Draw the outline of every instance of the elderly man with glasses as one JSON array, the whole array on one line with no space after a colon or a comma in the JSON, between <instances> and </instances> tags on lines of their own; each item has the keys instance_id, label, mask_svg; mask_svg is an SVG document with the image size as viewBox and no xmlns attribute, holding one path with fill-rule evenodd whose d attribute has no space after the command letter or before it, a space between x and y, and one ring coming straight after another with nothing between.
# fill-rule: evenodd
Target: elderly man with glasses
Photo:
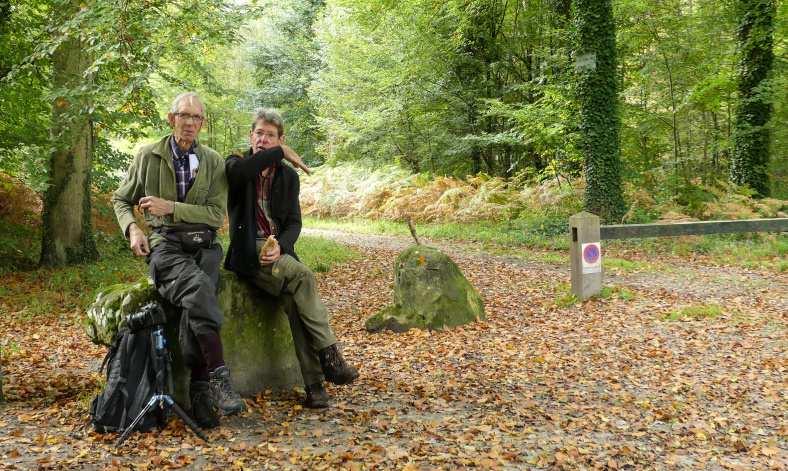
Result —
<instances>
[{"instance_id":1,"label":"elderly man with glasses","mask_svg":"<svg viewBox=\"0 0 788 471\"><path fill-rule=\"evenodd\" d=\"M224 161L216 151L200 143L197 138L205 118L205 107L196 93L185 93L177 96L167 117L173 133L154 143L143 146L136 155L126 177L112 198L117 220L135 255L147 257L150 275L159 293L172 304L180 308L179 341L186 363L191 369L190 395L192 416L201 427L210 428L219 425L219 412L228 415L245 410L244 402L231 386L229 370L224 363L220 331L222 315L217 299L220 263L223 255L221 246L216 239L216 230L222 226L225 219L227 194L227 184ZM299 156L285 145L267 150L261 157L267 165L275 165L284 158L299 167L304 166ZM137 224L133 212L133 205L138 205L151 232L147 236Z\"/></svg>"}]
</instances>

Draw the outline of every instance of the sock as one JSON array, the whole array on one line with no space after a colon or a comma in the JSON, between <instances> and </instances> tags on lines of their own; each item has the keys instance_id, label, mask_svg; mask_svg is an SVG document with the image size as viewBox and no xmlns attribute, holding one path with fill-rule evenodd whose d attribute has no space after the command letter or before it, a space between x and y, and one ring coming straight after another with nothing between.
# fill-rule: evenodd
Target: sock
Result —
<instances>
[{"instance_id":1,"label":"sock","mask_svg":"<svg viewBox=\"0 0 788 471\"><path fill-rule=\"evenodd\" d=\"M205 364L200 365L192 367L191 372L191 382L203 381L205 382L209 381L209 372Z\"/></svg>"},{"instance_id":2,"label":"sock","mask_svg":"<svg viewBox=\"0 0 788 471\"><path fill-rule=\"evenodd\" d=\"M220 335L216 332L211 332L211 333L199 335L197 338L206 363L205 367L209 373L225 365L223 358L223 350Z\"/></svg>"}]
</instances>

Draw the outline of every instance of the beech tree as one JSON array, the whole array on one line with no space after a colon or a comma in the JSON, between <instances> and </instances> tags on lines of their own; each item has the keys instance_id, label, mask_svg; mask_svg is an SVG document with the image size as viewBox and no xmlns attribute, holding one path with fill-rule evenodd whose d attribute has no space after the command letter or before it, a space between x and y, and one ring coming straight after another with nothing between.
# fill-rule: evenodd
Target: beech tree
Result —
<instances>
[{"instance_id":1,"label":"beech tree","mask_svg":"<svg viewBox=\"0 0 788 471\"><path fill-rule=\"evenodd\" d=\"M40 264L59 265L94 259L97 255L92 233L90 196L92 159L95 143L104 141L113 134L134 138L141 137L145 127L158 127L160 123L153 79L177 83L181 90L195 88L191 77L205 77L204 56L207 47L231 43L237 36L238 28L245 16L256 9L227 4L220 0L199 0L185 4L175 4L161 0L112 2L104 0L81 1L69 0L51 0L38 3L23 17L24 8L12 8L10 22L18 21L15 31L30 47L29 53L11 66L4 83L13 86L35 77L41 77L36 92L51 104L52 111L47 124L50 130L48 141L34 143L50 152L47 187L44 196L43 223ZM15 102L1 104L4 108L13 106Z\"/></svg>"},{"instance_id":2,"label":"beech tree","mask_svg":"<svg viewBox=\"0 0 788 471\"><path fill-rule=\"evenodd\" d=\"M53 147L49 168L51 180L44 197L42 241L40 264L52 266L94 260L98 258L91 222L90 180L93 151L93 136L90 114L91 96L86 93L67 93L73 90L87 89L92 76L86 73L90 62L81 37L75 35L60 43L52 57L54 97L51 128Z\"/></svg>"}]
</instances>

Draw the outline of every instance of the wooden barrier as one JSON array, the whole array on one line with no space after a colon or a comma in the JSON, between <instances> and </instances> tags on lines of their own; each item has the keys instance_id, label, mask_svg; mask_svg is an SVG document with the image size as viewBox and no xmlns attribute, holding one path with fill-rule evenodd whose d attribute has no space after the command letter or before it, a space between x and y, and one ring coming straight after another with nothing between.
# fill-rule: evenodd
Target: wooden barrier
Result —
<instances>
[{"instance_id":1,"label":"wooden barrier","mask_svg":"<svg viewBox=\"0 0 788 471\"><path fill-rule=\"evenodd\" d=\"M579 299L584 300L599 293L602 287L603 275L601 240L692 235L751 232L788 232L788 218L711 221L659 224L608 225L600 226L598 217L590 213L582 212L569 217L571 279L572 293Z\"/></svg>"}]
</instances>

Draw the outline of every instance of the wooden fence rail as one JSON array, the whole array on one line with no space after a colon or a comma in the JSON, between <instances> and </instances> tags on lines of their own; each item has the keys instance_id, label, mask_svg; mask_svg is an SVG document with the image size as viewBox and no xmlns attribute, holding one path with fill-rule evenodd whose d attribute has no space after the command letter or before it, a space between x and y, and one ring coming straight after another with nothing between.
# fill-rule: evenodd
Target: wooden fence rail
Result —
<instances>
[{"instance_id":1,"label":"wooden fence rail","mask_svg":"<svg viewBox=\"0 0 788 471\"><path fill-rule=\"evenodd\" d=\"M665 224L600 225L598 216L585 212L581 212L570 217L570 252L572 293L580 299L586 299L599 293L602 287L603 279L601 240L691 235L701 235L727 233L756 232L788 232L788 218L711 221L692 222Z\"/></svg>"},{"instance_id":2,"label":"wooden fence rail","mask_svg":"<svg viewBox=\"0 0 788 471\"><path fill-rule=\"evenodd\" d=\"M665 224L600 225L601 240L673 236L752 232L788 232L788 218L772 218L770 219L732 220L689 222Z\"/></svg>"}]
</instances>

